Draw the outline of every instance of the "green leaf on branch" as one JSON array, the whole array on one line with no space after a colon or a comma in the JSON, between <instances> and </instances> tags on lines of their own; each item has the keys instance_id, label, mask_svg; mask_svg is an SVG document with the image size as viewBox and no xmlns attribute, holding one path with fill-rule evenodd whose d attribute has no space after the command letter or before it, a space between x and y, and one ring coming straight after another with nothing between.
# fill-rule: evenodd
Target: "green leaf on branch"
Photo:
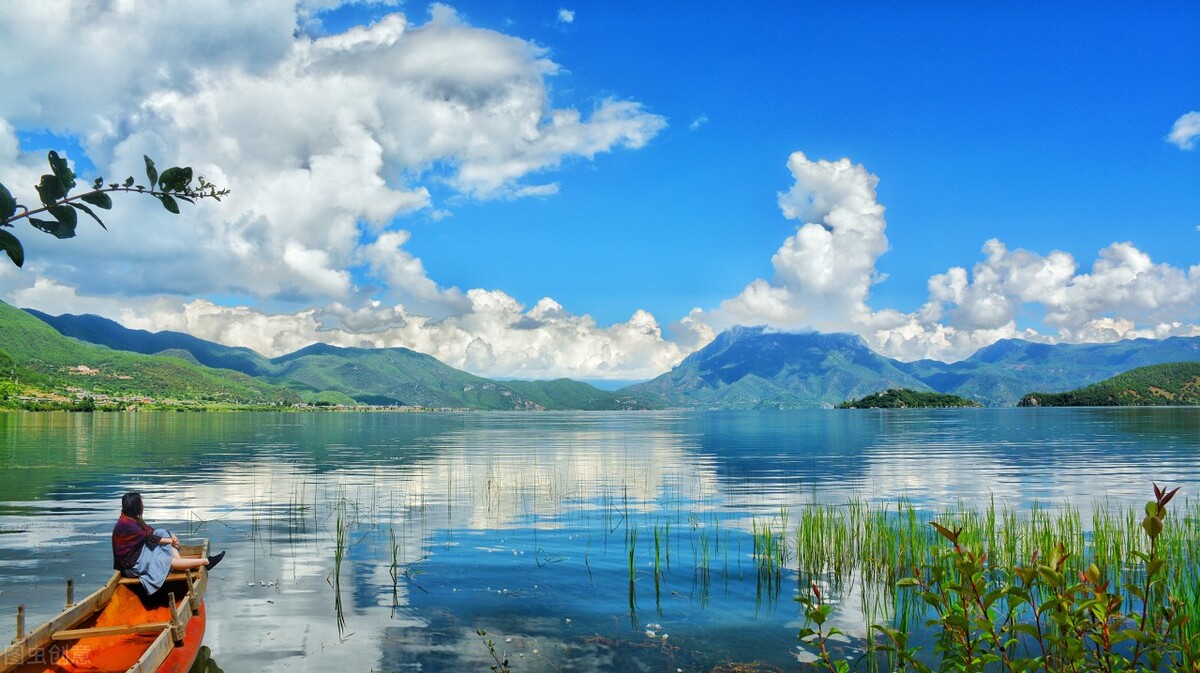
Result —
<instances>
[{"instance_id":1,"label":"green leaf on branch","mask_svg":"<svg viewBox=\"0 0 1200 673\"><path fill-rule=\"evenodd\" d=\"M111 197L105 193L89 193L80 197L84 202L103 209L111 209L113 204Z\"/></svg>"},{"instance_id":2,"label":"green leaf on branch","mask_svg":"<svg viewBox=\"0 0 1200 673\"><path fill-rule=\"evenodd\" d=\"M49 207L48 212L57 220L62 224L73 229L77 226L78 219L76 210L70 207L63 205Z\"/></svg>"},{"instance_id":3,"label":"green leaf on branch","mask_svg":"<svg viewBox=\"0 0 1200 673\"><path fill-rule=\"evenodd\" d=\"M163 194L158 197L165 209L174 214L179 214L180 210L178 205L174 198L167 194Z\"/></svg>"},{"instance_id":4,"label":"green leaf on branch","mask_svg":"<svg viewBox=\"0 0 1200 673\"><path fill-rule=\"evenodd\" d=\"M2 184L0 184L0 221L9 219L15 213L17 204L8 189Z\"/></svg>"},{"instance_id":5,"label":"green leaf on branch","mask_svg":"<svg viewBox=\"0 0 1200 673\"><path fill-rule=\"evenodd\" d=\"M152 159L150 159L147 155L143 155L145 163L146 173L151 189L158 181L158 172Z\"/></svg>"},{"instance_id":6,"label":"green leaf on branch","mask_svg":"<svg viewBox=\"0 0 1200 673\"><path fill-rule=\"evenodd\" d=\"M162 190L172 192L183 191L187 189L190 182L191 182L193 173L191 167L172 167L164 170L159 179L159 185Z\"/></svg>"},{"instance_id":7,"label":"green leaf on branch","mask_svg":"<svg viewBox=\"0 0 1200 673\"><path fill-rule=\"evenodd\" d=\"M75 175L65 158L59 156L56 151L51 150L48 155L48 162L54 174L62 184L64 193L75 187L76 184Z\"/></svg>"},{"instance_id":8,"label":"green leaf on branch","mask_svg":"<svg viewBox=\"0 0 1200 673\"><path fill-rule=\"evenodd\" d=\"M131 187L134 183L134 179L130 176L124 181L123 185L126 189L127 188Z\"/></svg>"},{"instance_id":9,"label":"green leaf on branch","mask_svg":"<svg viewBox=\"0 0 1200 673\"><path fill-rule=\"evenodd\" d=\"M0 230L0 249L5 251L15 265L19 267L23 266L24 258L24 253L23 248L18 239L14 236L6 231Z\"/></svg>"},{"instance_id":10,"label":"green leaf on branch","mask_svg":"<svg viewBox=\"0 0 1200 673\"><path fill-rule=\"evenodd\" d=\"M107 231L107 228L97 215L87 206L83 204L72 202L70 206L76 209L84 212L91 216L103 228Z\"/></svg>"},{"instance_id":11,"label":"green leaf on branch","mask_svg":"<svg viewBox=\"0 0 1200 673\"><path fill-rule=\"evenodd\" d=\"M61 239L71 238L75 236L75 226L71 225L67 225L58 221L53 221L30 217L29 221L31 225L40 230Z\"/></svg>"},{"instance_id":12,"label":"green leaf on branch","mask_svg":"<svg viewBox=\"0 0 1200 673\"><path fill-rule=\"evenodd\" d=\"M41 177L40 183L36 187L41 201L44 205L49 206L65 196L66 192L60 179L54 175L46 174Z\"/></svg>"}]
</instances>

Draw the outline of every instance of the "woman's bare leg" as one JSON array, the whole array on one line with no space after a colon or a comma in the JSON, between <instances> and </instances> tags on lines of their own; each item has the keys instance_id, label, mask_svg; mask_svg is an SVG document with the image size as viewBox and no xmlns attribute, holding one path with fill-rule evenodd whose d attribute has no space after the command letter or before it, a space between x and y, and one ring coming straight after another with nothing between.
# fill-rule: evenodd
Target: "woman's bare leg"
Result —
<instances>
[{"instance_id":1,"label":"woman's bare leg","mask_svg":"<svg viewBox=\"0 0 1200 673\"><path fill-rule=\"evenodd\" d=\"M207 566L210 562L205 558L184 558L180 556L178 550L172 547L171 549L172 555L171 568L175 570L182 570L193 569L198 567Z\"/></svg>"},{"instance_id":2,"label":"woman's bare leg","mask_svg":"<svg viewBox=\"0 0 1200 673\"><path fill-rule=\"evenodd\" d=\"M176 557L172 559L171 568L175 570L184 570L207 566L209 563L206 558L188 558Z\"/></svg>"}]
</instances>

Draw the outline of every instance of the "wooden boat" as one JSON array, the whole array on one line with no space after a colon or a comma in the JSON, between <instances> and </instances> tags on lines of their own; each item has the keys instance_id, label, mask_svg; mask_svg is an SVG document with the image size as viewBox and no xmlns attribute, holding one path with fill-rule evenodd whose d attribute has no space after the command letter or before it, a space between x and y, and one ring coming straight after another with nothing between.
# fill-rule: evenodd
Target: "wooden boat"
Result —
<instances>
[{"instance_id":1,"label":"wooden boat","mask_svg":"<svg viewBox=\"0 0 1200 673\"><path fill-rule=\"evenodd\" d=\"M57 673L186 673L196 659L204 634L206 617L203 600L208 574L206 567L192 570L171 572L160 591L148 596L138 580L115 573L102 588L75 605L72 584L68 582L67 607L55 618L27 634L23 633L23 611L18 612L17 637L0 658L0 673L52 672ZM198 558L207 555L208 540L199 540L180 545L181 556Z\"/></svg>"}]
</instances>

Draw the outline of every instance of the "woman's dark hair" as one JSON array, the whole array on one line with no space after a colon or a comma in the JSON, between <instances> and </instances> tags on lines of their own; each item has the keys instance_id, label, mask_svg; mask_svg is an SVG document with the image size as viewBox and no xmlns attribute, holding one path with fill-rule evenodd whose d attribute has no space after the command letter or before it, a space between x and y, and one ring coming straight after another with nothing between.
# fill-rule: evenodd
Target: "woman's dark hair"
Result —
<instances>
[{"instance_id":1,"label":"woman's dark hair","mask_svg":"<svg viewBox=\"0 0 1200 673\"><path fill-rule=\"evenodd\" d=\"M143 510L143 504L141 494L137 492L128 492L122 496L121 507L121 512L127 516L138 518L142 516Z\"/></svg>"}]
</instances>

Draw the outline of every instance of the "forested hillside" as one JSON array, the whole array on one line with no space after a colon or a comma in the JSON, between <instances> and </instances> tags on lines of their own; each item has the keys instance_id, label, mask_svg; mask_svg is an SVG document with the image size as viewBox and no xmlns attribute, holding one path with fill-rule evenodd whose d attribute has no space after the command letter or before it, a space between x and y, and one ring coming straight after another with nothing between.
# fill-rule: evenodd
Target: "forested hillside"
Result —
<instances>
[{"instance_id":1,"label":"forested hillside","mask_svg":"<svg viewBox=\"0 0 1200 673\"><path fill-rule=\"evenodd\" d=\"M905 389L889 389L879 393L874 393L855 400L849 400L837 406L842 409L893 408L939 408L980 407L981 403L955 395Z\"/></svg>"},{"instance_id":2,"label":"forested hillside","mask_svg":"<svg viewBox=\"0 0 1200 673\"><path fill-rule=\"evenodd\" d=\"M141 355L83 343L64 336L48 325L23 311L0 302L0 377L9 383L7 399L1 403L12 406L17 398L53 394L67 397L124 398L254 404L288 404L299 401L299 396L288 390L233 371L207 368L172 357Z\"/></svg>"},{"instance_id":3,"label":"forested hillside","mask_svg":"<svg viewBox=\"0 0 1200 673\"><path fill-rule=\"evenodd\" d=\"M1059 393L1029 393L1020 400L1019 406L1145 406L1200 405L1200 361L1189 361L1147 366L1134 369L1101 382L1070 391Z\"/></svg>"}]
</instances>

